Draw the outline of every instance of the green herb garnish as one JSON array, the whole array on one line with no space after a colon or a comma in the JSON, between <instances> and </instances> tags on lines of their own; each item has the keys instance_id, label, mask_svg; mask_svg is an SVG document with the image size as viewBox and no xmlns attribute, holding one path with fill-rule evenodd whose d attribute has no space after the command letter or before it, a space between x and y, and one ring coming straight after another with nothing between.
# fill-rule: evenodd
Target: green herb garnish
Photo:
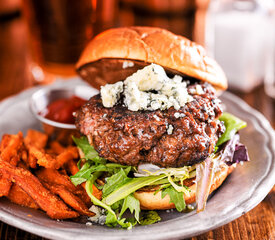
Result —
<instances>
[{"instance_id":1,"label":"green herb garnish","mask_svg":"<svg viewBox=\"0 0 275 240\"><path fill-rule=\"evenodd\" d=\"M178 211L180 212L184 210L186 206L184 198L184 196L183 192L180 192L176 191L172 186L165 189L161 192L161 197L164 198L167 194L170 198L170 203L174 203L177 210Z\"/></svg>"},{"instance_id":2,"label":"green herb garnish","mask_svg":"<svg viewBox=\"0 0 275 240\"><path fill-rule=\"evenodd\" d=\"M161 218L156 211L150 211L146 212L141 218L140 221L140 225L150 225L157 222L161 221Z\"/></svg>"}]
</instances>

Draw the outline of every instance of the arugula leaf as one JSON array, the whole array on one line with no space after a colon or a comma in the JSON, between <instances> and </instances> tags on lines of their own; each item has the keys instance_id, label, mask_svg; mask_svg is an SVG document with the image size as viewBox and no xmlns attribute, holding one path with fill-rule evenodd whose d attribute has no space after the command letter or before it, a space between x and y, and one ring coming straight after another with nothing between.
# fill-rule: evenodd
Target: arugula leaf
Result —
<instances>
[{"instance_id":1,"label":"arugula leaf","mask_svg":"<svg viewBox=\"0 0 275 240\"><path fill-rule=\"evenodd\" d=\"M124 199L121 211L119 217L121 217L128 208L132 214L135 212L134 216L138 223L139 221L140 205L140 204L139 200L134 197L133 194L130 194Z\"/></svg>"},{"instance_id":2,"label":"arugula leaf","mask_svg":"<svg viewBox=\"0 0 275 240\"><path fill-rule=\"evenodd\" d=\"M81 184L82 183L87 181L87 179L86 178L78 177L71 176L70 178L72 183L76 186Z\"/></svg>"},{"instance_id":3,"label":"arugula leaf","mask_svg":"<svg viewBox=\"0 0 275 240\"><path fill-rule=\"evenodd\" d=\"M128 230L132 229L132 225L133 226L131 222L127 222L127 219L125 218L121 219L118 219L117 221L120 226L124 228L127 228Z\"/></svg>"},{"instance_id":4,"label":"arugula leaf","mask_svg":"<svg viewBox=\"0 0 275 240\"><path fill-rule=\"evenodd\" d=\"M87 161L80 169L76 174L70 177L74 185L77 185L82 183L90 179L91 178L91 174L98 172L103 172L108 170L106 166L102 164L96 165L91 165L94 164L89 161Z\"/></svg>"},{"instance_id":5,"label":"arugula leaf","mask_svg":"<svg viewBox=\"0 0 275 240\"><path fill-rule=\"evenodd\" d=\"M177 210L178 211L180 212L184 210L186 206L184 198L183 192L177 192L172 186L165 189L161 192L161 197L163 198L168 194L170 198L170 203L174 203Z\"/></svg>"},{"instance_id":6,"label":"arugula leaf","mask_svg":"<svg viewBox=\"0 0 275 240\"><path fill-rule=\"evenodd\" d=\"M101 185L96 182L94 182L94 184L98 190L102 190L104 186L105 185Z\"/></svg>"},{"instance_id":7,"label":"arugula leaf","mask_svg":"<svg viewBox=\"0 0 275 240\"><path fill-rule=\"evenodd\" d=\"M159 175L157 176L152 176L136 178L133 178L128 182L115 190L110 194L102 200L102 201L108 205L111 205L116 202L126 197L137 190L145 186L146 186L150 185L156 181L157 181L166 177L165 175Z\"/></svg>"},{"instance_id":8,"label":"arugula leaf","mask_svg":"<svg viewBox=\"0 0 275 240\"><path fill-rule=\"evenodd\" d=\"M161 221L161 218L156 211L150 211L146 212L141 218L140 221L140 225L148 225Z\"/></svg>"},{"instance_id":9,"label":"arugula leaf","mask_svg":"<svg viewBox=\"0 0 275 240\"><path fill-rule=\"evenodd\" d=\"M113 213L109 211L106 216L105 224L108 226L112 227L116 227L118 224L116 215L112 214Z\"/></svg>"},{"instance_id":10,"label":"arugula leaf","mask_svg":"<svg viewBox=\"0 0 275 240\"><path fill-rule=\"evenodd\" d=\"M126 222L128 222L132 224L132 227L136 225L138 223L136 219L133 217L129 217L131 218L126 218Z\"/></svg>"},{"instance_id":11,"label":"arugula leaf","mask_svg":"<svg viewBox=\"0 0 275 240\"><path fill-rule=\"evenodd\" d=\"M240 119L236 117L231 114L225 112L222 115L219 119L221 121L223 121L226 129L225 131L220 138L219 138L217 143L216 146L218 146L227 141L231 139L236 133L238 131L241 129L246 127L247 125L247 123Z\"/></svg>"},{"instance_id":12,"label":"arugula leaf","mask_svg":"<svg viewBox=\"0 0 275 240\"><path fill-rule=\"evenodd\" d=\"M121 208L123 204L124 199L120 199L122 200L118 201L111 206L112 209L117 213L119 213L119 211Z\"/></svg>"},{"instance_id":13,"label":"arugula leaf","mask_svg":"<svg viewBox=\"0 0 275 240\"><path fill-rule=\"evenodd\" d=\"M117 218L116 215L115 215L110 212L108 212L106 217L105 224L108 226L113 227L117 227L115 226L119 225L123 228L132 229L133 224L131 219L129 222L126 218L120 219ZM136 224L135 222L134 225Z\"/></svg>"},{"instance_id":14,"label":"arugula leaf","mask_svg":"<svg viewBox=\"0 0 275 240\"><path fill-rule=\"evenodd\" d=\"M102 158L99 157L98 154L94 148L94 147L89 144L87 137L83 136L84 137L77 138L73 136L73 140L77 146L78 147L81 149L85 156L85 159L95 161L93 162L104 164L106 163L106 160Z\"/></svg>"},{"instance_id":15,"label":"arugula leaf","mask_svg":"<svg viewBox=\"0 0 275 240\"><path fill-rule=\"evenodd\" d=\"M81 164L83 159L80 159L77 163L78 170L79 169L81 169Z\"/></svg>"},{"instance_id":16,"label":"arugula leaf","mask_svg":"<svg viewBox=\"0 0 275 240\"><path fill-rule=\"evenodd\" d=\"M86 182L86 184L85 188L87 193L91 199L94 205L96 205L106 209L108 212L106 219L105 224L109 226L116 226L118 223L121 227L125 228L130 229L132 228L132 223L130 222L125 222L126 219L118 219L115 213L110 206L107 205L95 197L92 193L93 193L92 186L94 182L96 179L96 177L94 177Z\"/></svg>"},{"instance_id":17,"label":"arugula leaf","mask_svg":"<svg viewBox=\"0 0 275 240\"><path fill-rule=\"evenodd\" d=\"M103 197L107 196L108 195L112 192L117 188L123 185L128 181L131 179L127 177L128 174L131 169L131 167L129 167L125 169L126 170L120 169L120 171L108 178L107 179L105 184L103 188Z\"/></svg>"},{"instance_id":18,"label":"arugula leaf","mask_svg":"<svg viewBox=\"0 0 275 240\"><path fill-rule=\"evenodd\" d=\"M120 168L118 169L123 168L129 168L129 166L125 165L118 164L116 163L106 163L105 166L109 169ZM132 170L132 167L131 168Z\"/></svg>"},{"instance_id":19,"label":"arugula leaf","mask_svg":"<svg viewBox=\"0 0 275 240\"><path fill-rule=\"evenodd\" d=\"M155 196L156 194L164 189L165 189L170 186L172 185L169 183L165 184L160 185L160 186L154 193Z\"/></svg>"},{"instance_id":20,"label":"arugula leaf","mask_svg":"<svg viewBox=\"0 0 275 240\"><path fill-rule=\"evenodd\" d=\"M71 180L74 185L76 186L90 179L92 171L91 166L88 162L86 163L85 163L79 171L74 175L70 177Z\"/></svg>"}]
</instances>

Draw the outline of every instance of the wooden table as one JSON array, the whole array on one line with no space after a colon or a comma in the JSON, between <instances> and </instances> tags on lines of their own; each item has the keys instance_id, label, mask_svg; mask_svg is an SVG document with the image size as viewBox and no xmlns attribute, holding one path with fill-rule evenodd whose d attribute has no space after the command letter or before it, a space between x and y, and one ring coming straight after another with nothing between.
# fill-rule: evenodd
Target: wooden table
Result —
<instances>
[{"instance_id":1,"label":"wooden table","mask_svg":"<svg viewBox=\"0 0 275 240\"><path fill-rule=\"evenodd\" d=\"M28 56L25 25L20 17L10 20L0 22L0 100L17 93L33 85L28 69ZM232 222L217 229L193 238L192 240L214 239L221 240L230 239L251 240L255 239L262 240L271 240L275 239L275 186L271 191L259 205L249 212ZM250 105L263 113L275 128L275 105L274 101L266 96L264 92L263 87L259 87L249 94L236 93ZM0 223L0 239L25 239L44 239L8 225L4 223Z\"/></svg>"}]
</instances>

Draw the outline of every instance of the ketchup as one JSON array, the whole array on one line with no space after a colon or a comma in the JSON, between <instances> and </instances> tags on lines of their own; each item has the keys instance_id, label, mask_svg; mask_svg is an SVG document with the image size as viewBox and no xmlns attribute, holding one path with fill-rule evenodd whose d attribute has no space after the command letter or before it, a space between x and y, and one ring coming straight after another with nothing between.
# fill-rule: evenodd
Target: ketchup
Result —
<instances>
[{"instance_id":1,"label":"ketchup","mask_svg":"<svg viewBox=\"0 0 275 240\"><path fill-rule=\"evenodd\" d=\"M72 96L72 97L67 99L65 98L54 101L47 106L47 110L45 115L43 116L46 118L57 122L70 124L74 124L75 120L74 119L73 113L78 110L81 106L85 104L87 101L83 99L76 96Z\"/></svg>"}]
</instances>

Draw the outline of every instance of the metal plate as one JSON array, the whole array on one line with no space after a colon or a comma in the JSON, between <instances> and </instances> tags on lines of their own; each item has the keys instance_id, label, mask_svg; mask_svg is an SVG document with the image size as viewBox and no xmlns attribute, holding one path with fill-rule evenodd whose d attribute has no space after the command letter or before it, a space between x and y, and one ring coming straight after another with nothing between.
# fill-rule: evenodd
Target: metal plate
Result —
<instances>
[{"instance_id":1,"label":"metal plate","mask_svg":"<svg viewBox=\"0 0 275 240\"><path fill-rule=\"evenodd\" d=\"M196 215L195 211L188 213L184 213L160 211L162 222L148 226L137 226L130 230L114 229L97 225L87 226L83 223L70 221L58 221L52 220L46 216L43 212L21 207L11 203L4 198L0 199L0 219L4 222L32 233L45 237L55 239L70 239L74 240L95 239L158 239L176 239L194 236L213 229L225 224L237 218L259 204L268 193L275 183L275 137L273 129L263 115L250 107L240 99L229 93L223 93L222 99L228 111L248 122L248 127L241 131L241 140L248 148L251 160L250 162L238 167L208 201L206 210ZM0 103L0 137L5 133L16 133L21 130L25 134L28 128L40 129L39 123L32 115L29 109L28 102L30 97L39 88L33 88L5 100ZM85 84L78 79L72 79L74 80L58 82L49 87L60 87L73 86Z\"/></svg>"}]
</instances>

